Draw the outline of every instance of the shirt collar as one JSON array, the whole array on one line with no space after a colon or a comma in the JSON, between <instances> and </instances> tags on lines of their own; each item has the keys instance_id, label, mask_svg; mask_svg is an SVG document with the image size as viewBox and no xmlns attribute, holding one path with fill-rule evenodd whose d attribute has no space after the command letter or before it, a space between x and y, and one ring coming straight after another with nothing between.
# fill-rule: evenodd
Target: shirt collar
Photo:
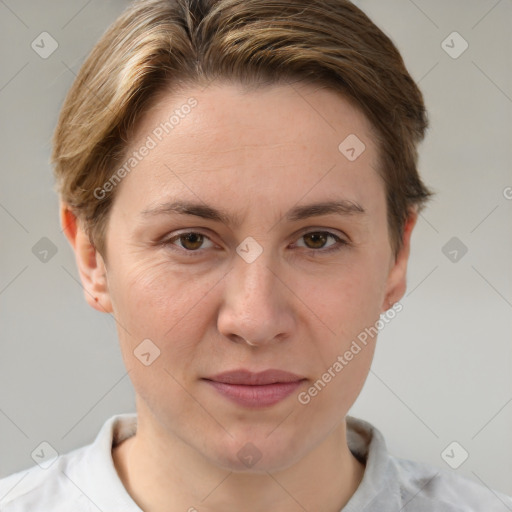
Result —
<instances>
[{"instance_id":1,"label":"shirt collar","mask_svg":"<svg viewBox=\"0 0 512 512\"><path fill-rule=\"evenodd\" d=\"M95 506L90 509L114 512L142 512L128 493L117 473L112 456L112 447L118 444L125 439L135 434L137 426L137 417L136 413L114 415L105 422L93 443L85 451L83 460L68 469L68 476L82 492Z\"/></svg>"},{"instance_id":2,"label":"shirt collar","mask_svg":"<svg viewBox=\"0 0 512 512\"><path fill-rule=\"evenodd\" d=\"M399 511L403 505L399 483L399 478L396 467L389 456L384 438L380 431L368 422L347 415L347 443L352 454L366 466L363 477L357 489L341 512L354 512L358 511L373 512Z\"/></svg>"},{"instance_id":3,"label":"shirt collar","mask_svg":"<svg viewBox=\"0 0 512 512\"><path fill-rule=\"evenodd\" d=\"M113 415L104 424L92 445L86 452L84 462L70 469L69 477L80 487L82 491L99 509L111 512L142 512L127 492L118 475L112 457L112 448L137 432L137 417L136 413ZM368 422L347 415L347 441L350 451L365 467L363 477L357 489L341 512L383 512L399 510L403 505L396 466L392 463L382 434Z\"/></svg>"}]
</instances>

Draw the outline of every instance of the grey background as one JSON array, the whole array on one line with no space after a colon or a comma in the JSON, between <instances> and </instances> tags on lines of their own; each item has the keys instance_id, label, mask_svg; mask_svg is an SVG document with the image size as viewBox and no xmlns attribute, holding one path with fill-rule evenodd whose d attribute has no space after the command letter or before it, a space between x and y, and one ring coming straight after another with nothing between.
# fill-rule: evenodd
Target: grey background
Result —
<instances>
[{"instance_id":1,"label":"grey background","mask_svg":"<svg viewBox=\"0 0 512 512\"><path fill-rule=\"evenodd\" d=\"M404 310L381 332L372 371L359 398L350 413L374 423L384 433L391 453L461 473L487 486L512 495L512 199L512 171L511 127L512 107L511 35L512 0L392 0L362 0L355 2L396 42L414 79L421 85L430 114L431 128L421 150L420 172L437 195L420 219L413 235L407 294L402 301ZM116 413L134 411L133 390L121 359L113 318L89 308L84 299L73 254L58 224L58 204L49 163L50 140L62 101L88 51L125 6L126 1L52 1L40 2L0 0L1 79L0 96L2 159L0 197L0 309L1 327L0 388L0 477L33 465L31 453L44 439L61 454L91 442L106 419ZM470 455L456 471L448 468L440 453L453 441L457 441ZM455 30L470 44L467 50L454 60L440 44ZM55 52L43 60L30 45L45 30L59 43ZM44 263L31 251L43 236L52 241L57 252ZM455 236L468 252L453 263L441 249Z\"/></svg>"}]
</instances>

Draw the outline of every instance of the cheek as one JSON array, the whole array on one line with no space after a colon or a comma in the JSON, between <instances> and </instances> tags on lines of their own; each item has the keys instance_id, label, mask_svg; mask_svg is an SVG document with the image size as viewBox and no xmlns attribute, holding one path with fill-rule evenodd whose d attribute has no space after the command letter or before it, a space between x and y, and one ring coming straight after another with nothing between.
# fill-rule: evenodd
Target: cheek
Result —
<instances>
[{"instance_id":1,"label":"cheek","mask_svg":"<svg viewBox=\"0 0 512 512\"><path fill-rule=\"evenodd\" d=\"M123 359L137 393L149 403L153 403L155 397L174 396L172 402L179 408L191 400L178 383L186 381L186 376L193 373L194 356L197 348L197 341L202 338L208 316L204 310L206 302L201 300L212 286L207 279L192 282L186 274L177 272L167 261L137 262L132 264L118 265L112 280L111 294L114 298L114 314L118 323L118 334Z\"/></svg>"},{"instance_id":2,"label":"cheek","mask_svg":"<svg viewBox=\"0 0 512 512\"><path fill-rule=\"evenodd\" d=\"M191 309L213 284L204 279L193 280L187 272L181 271L163 259L151 258L145 260L139 260L124 266L122 271L117 273L115 280L116 284L114 291L116 302L121 314L130 315L130 319L136 323L148 316L153 325L162 322L168 325L174 323L190 309Z\"/></svg>"},{"instance_id":3,"label":"cheek","mask_svg":"<svg viewBox=\"0 0 512 512\"><path fill-rule=\"evenodd\" d=\"M208 302L205 298L217 281L206 277L192 281L186 272L176 272L176 267L172 267L168 261L154 261L150 262L138 261L131 264L118 266L112 280L111 292L114 308L114 314L118 323L118 333L126 366L139 371L140 362L134 358L134 350L146 339L151 340L160 351L160 355L151 366L173 369L178 361L184 370L189 366L195 346L194 340L201 340L209 317L206 309Z\"/></svg>"},{"instance_id":4,"label":"cheek","mask_svg":"<svg viewBox=\"0 0 512 512\"><path fill-rule=\"evenodd\" d=\"M316 378L320 379L319 387L327 383L326 390L321 392L322 398L317 401L319 407L333 400L342 403L351 403L360 390L368 373L374 353L377 334L375 327L379 319L385 278L382 261L366 251L351 259L351 263L333 271L329 278L311 288L307 297L312 309L318 312L323 324L330 329L319 327L314 338L314 343L309 348L311 352L309 360L318 362L315 366ZM306 286L300 293L304 294L308 291ZM320 328L324 334L320 336Z\"/></svg>"},{"instance_id":5,"label":"cheek","mask_svg":"<svg viewBox=\"0 0 512 512\"><path fill-rule=\"evenodd\" d=\"M373 324L379 317L385 280L382 263L375 259L370 254L362 252L337 267L333 267L329 274L311 286L314 280L310 278L300 292L302 297L309 301L327 326L333 331L338 340L346 340L357 335L359 331L369 324Z\"/></svg>"},{"instance_id":6,"label":"cheek","mask_svg":"<svg viewBox=\"0 0 512 512\"><path fill-rule=\"evenodd\" d=\"M322 300L323 308L319 309L323 320L330 328L325 336L317 335L310 347L309 361L314 362L314 379L310 388L305 390L300 403L306 406L303 412L307 417L329 417L333 423L347 413L362 389L370 368L374 353L377 334L375 328L380 315L380 295L377 285L378 272L366 266L359 269L354 267L348 274L340 273L337 279L329 280L329 287Z\"/></svg>"}]
</instances>

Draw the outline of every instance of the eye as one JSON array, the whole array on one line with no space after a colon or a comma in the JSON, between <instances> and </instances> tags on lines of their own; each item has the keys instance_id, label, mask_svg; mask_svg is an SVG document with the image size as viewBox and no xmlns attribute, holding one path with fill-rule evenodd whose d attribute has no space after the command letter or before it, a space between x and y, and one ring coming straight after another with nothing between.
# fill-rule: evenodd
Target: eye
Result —
<instances>
[{"instance_id":1,"label":"eye","mask_svg":"<svg viewBox=\"0 0 512 512\"><path fill-rule=\"evenodd\" d=\"M302 235L300 238L307 242L302 246L315 252L328 253L340 250L343 246L348 245L348 242L333 233L325 231L312 231ZM324 248L329 238L335 241L329 245L327 249Z\"/></svg>"},{"instance_id":2,"label":"eye","mask_svg":"<svg viewBox=\"0 0 512 512\"><path fill-rule=\"evenodd\" d=\"M179 241L181 245L177 245L188 252L198 252L198 249L201 249L203 244L205 240L210 240L211 246L209 247L213 247L213 244L209 238L205 235L201 233L197 232L185 232L174 236L162 242L166 245L175 245L174 242Z\"/></svg>"},{"instance_id":3,"label":"eye","mask_svg":"<svg viewBox=\"0 0 512 512\"><path fill-rule=\"evenodd\" d=\"M313 253L322 253L320 254L330 253L341 249L349 243L337 235L327 231L310 231L310 232L302 234L299 240L303 239L307 243L304 245L296 245L299 247L303 247ZM200 249L207 249L215 246L208 236L198 232L182 232L171 237L163 241L163 245L168 246L174 250L177 250L193 257L194 253L201 253ZM329 245L325 249L328 239L335 241ZM210 245L204 246L205 241L208 241Z\"/></svg>"}]
</instances>

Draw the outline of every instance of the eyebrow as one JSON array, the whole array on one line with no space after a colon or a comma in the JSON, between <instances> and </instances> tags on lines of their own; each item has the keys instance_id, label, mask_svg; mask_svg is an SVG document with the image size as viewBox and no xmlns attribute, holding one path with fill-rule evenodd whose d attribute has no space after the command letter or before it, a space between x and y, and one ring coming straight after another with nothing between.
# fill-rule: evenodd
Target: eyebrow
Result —
<instances>
[{"instance_id":1,"label":"eyebrow","mask_svg":"<svg viewBox=\"0 0 512 512\"><path fill-rule=\"evenodd\" d=\"M224 223L225 225L235 227L240 225L241 221L239 217L230 215L226 210L215 208L206 204L186 201L176 201L164 203L141 211L141 216L146 217L151 217L159 215L171 215L175 214L196 216L202 218ZM361 215L367 214L362 206L356 202L345 199L338 199L338 200L319 202L294 207L286 213L284 217L287 221L292 222L307 219L313 217L334 214L342 216L348 216L356 214Z\"/></svg>"}]
</instances>

